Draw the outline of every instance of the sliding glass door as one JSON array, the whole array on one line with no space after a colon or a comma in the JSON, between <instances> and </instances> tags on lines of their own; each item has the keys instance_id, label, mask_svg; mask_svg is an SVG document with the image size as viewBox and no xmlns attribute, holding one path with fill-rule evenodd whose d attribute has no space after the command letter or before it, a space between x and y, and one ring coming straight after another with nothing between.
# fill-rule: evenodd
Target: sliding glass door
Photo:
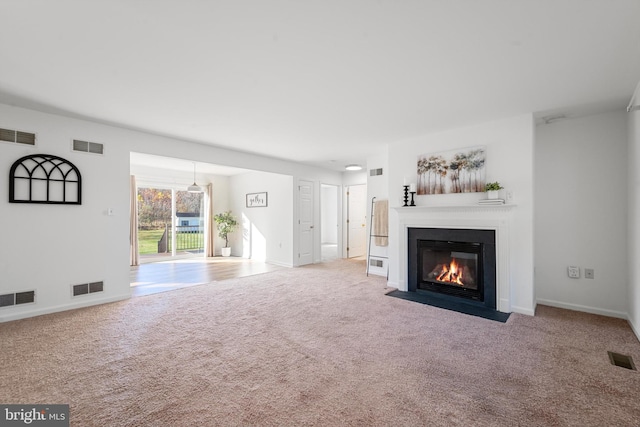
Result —
<instances>
[{"instance_id":1,"label":"sliding glass door","mask_svg":"<svg viewBox=\"0 0 640 427\"><path fill-rule=\"evenodd\" d=\"M175 191L175 214L176 219L175 234L175 251L180 254L203 255L204 251L204 212L203 193L191 193L187 191Z\"/></svg>"},{"instance_id":2,"label":"sliding glass door","mask_svg":"<svg viewBox=\"0 0 640 427\"><path fill-rule=\"evenodd\" d=\"M140 259L144 262L172 257L202 256L204 249L204 222L203 193L195 193L167 188L139 187L137 192L138 210L138 239Z\"/></svg>"},{"instance_id":3,"label":"sliding glass door","mask_svg":"<svg viewBox=\"0 0 640 427\"><path fill-rule=\"evenodd\" d=\"M138 248L141 261L149 261L150 258L160 258L164 256L172 255L170 249L170 237L172 226L172 212L173 198L171 189L167 189L143 187L139 187L137 191L138 211Z\"/></svg>"}]
</instances>

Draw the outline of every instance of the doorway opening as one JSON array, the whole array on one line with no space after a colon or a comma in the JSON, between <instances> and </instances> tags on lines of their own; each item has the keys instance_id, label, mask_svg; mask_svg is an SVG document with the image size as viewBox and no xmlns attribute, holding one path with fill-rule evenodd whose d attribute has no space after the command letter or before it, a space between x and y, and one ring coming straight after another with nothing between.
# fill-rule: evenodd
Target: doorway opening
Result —
<instances>
[{"instance_id":1,"label":"doorway opening","mask_svg":"<svg viewBox=\"0 0 640 427\"><path fill-rule=\"evenodd\" d=\"M337 185L321 184L321 258L323 262L334 260L340 258L339 246L339 201L340 193Z\"/></svg>"}]
</instances>

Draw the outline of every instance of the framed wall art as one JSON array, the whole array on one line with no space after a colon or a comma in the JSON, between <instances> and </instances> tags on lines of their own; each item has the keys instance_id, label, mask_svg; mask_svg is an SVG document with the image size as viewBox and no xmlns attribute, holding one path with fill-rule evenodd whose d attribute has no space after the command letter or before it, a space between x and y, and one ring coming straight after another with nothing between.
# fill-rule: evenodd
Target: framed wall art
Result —
<instances>
[{"instance_id":1,"label":"framed wall art","mask_svg":"<svg viewBox=\"0 0 640 427\"><path fill-rule=\"evenodd\" d=\"M417 161L417 195L423 195L485 192L485 154L486 150L484 146L445 151L437 153L419 155Z\"/></svg>"},{"instance_id":2,"label":"framed wall art","mask_svg":"<svg viewBox=\"0 0 640 427\"><path fill-rule=\"evenodd\" d=\"M250 193L246 194L246 208L259 207L268 207L268 196L267 192L262 192L260 193Z\"/></svg>"},{"instance_id":3,"label":"framed wall art","mask_svg":"<svg viewBox=\"0 0 640 427\"><path fill-rule=\"evenodd\" d=\"M23 157L14 162L9 172L9 203L70 204L80 205L82 201L82 180L80 172L77 167L67 160L57 156L45 154L36 154Z\"/></svg>"}]
</instances>

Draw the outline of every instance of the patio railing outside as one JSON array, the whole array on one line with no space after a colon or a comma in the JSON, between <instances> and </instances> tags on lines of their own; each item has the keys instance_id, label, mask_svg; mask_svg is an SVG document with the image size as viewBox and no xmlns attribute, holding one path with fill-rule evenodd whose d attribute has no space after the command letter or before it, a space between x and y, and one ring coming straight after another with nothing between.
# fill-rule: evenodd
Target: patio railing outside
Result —
<instances>
[{"instance_id":1,"label":"patio railing outside","mask_svg":"<svg viewBox=\"0 0 640 427\"><path fill-rule=\"evenodd\" d=\"M204 231L202 226L176 226L176 251L196 251L201 252L204 248ZM166 227L164 232L161 238L158 242L158 253L168 253L172 251L172 244L171 233L169 233L169 227Z\"/></svg>"}]
</instances>

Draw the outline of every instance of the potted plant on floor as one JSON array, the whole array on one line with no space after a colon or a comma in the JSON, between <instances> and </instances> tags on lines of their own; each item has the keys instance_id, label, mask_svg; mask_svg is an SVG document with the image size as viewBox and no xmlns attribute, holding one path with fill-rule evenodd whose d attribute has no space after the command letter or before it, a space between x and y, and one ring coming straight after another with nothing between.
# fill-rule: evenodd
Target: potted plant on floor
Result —
<instances>
[{"instance_id":1,"label":"potted plant on floor","mask_svg":"<svg viewBox=\"0 0 640 427\"><path fill-rule=\"evenodd\" d=\"M487 191L487 195L488 199L497 199L499 195L499 190L503 189L499 182L494 182L490 183L486 183L485 188L486 193Z\"/></svg>"},{"instance_id":2,"label":"potted plant on floor","mask_svg":"<svg viewBox=\"0 0 640 427\"><path fill-rule=\"evenodd\" d=\"M228 242L228 235L233 232L236 228L238 224L236 219L230 211L219 213L214 216L214 219L217 225L218 233L219 237L225 240L225 245L222 249L222 256L230 257L231 249Z\"/></svg>"}]
</instances>

